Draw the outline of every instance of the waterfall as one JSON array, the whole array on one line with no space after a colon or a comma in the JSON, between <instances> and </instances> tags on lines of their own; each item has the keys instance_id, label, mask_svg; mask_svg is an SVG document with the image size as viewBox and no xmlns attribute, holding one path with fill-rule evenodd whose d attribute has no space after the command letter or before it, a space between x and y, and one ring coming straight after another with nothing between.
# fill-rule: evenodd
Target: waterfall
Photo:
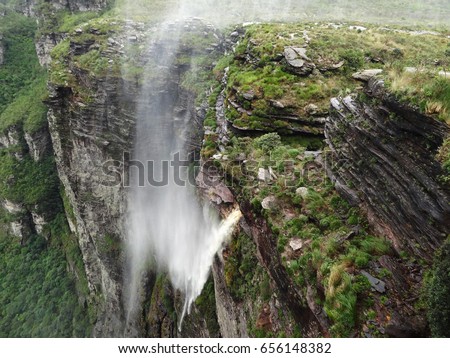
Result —
<instances>
[{"instance_id":1,"label":"waterfall","mask_svg":"<svg viewBox=\"0 0 450 358\"><path fill-rule=\"evenodd\" d=\"M176 112L178 84L174 82L172 72L180 46L180 38L185 30L183 18L198 16L222 24L263 18L267 20L281 17L290 13L291 0L236 1L202 0L196 1L172 0L164 3L165 15L157 19L157 24L149 38L144 80L138 100L136 132L131 174L131 187L129 192L127 224L127 265L125 269L124 297L128 325L132 325L141 310L143 276L150 266L168 274L174 288L182 293L185 299L179 327L195 299L199 296L206 281L215 256L239 220L240 212L233 212L222 224L214 212L198 201L195 192L195 185L186 181L181 186L177 181L179 174L186 179L189 175L188 168L176 169L170 164L178 154L182 160L188 158L185 150L186 132L192 124L190 115ZM152 2L143 0L127 0L123 9L125 16L144 16ZM155 183L151 184L148 179L153 179ZM156 6L164 6L158 2Z\"/></svg>"},{"instance_id":2,"label":"waterfall","mask_svg":"<svg viewBox=\"0 0 450 358\"><path fill-rule=\"evenodd\" d=\"M222 224L216 214L208 206L200 203L195 192L195 185L189 179L189 166L175 167L172 162L178 157L182 160L186 160L188 156L185 150L187 131L191 124L192 116L176 109L178 90L173 71L179 46L179 40L184 28L183 22L164 21L159 24L152 34L148 44L147 63L144 80L140 92L136 117L136 131L134 147L130 169L131 176L128 200L127 233L127 261L125 271L124 296L127 319L127 326L132 326L140 314L143 276L150 268L163 272L167 272L174 288L182 293L184 297L183 309L179 323L179 330L186 314L190 312L191 305L200 294L208 278L214 257L231 234L240 217L240 211L232 213Z\"/></svg>"}]
</instances>

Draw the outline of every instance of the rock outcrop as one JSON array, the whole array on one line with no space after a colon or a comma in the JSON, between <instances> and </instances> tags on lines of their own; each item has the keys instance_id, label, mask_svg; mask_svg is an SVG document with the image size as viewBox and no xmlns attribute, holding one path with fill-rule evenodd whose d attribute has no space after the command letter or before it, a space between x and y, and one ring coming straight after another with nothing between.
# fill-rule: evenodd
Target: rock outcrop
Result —
<instances>
[{"instance_id":1,"label":"rock outcrop","mask_svg":"<svg viewBox=\"0 0 450 358\"><path fill-rule=\"evenodd\" d=\"M10 231L12 236L16 237L20 239L21 243L25 243L29 238L33 231L32 219L30 214L22 204L11 202L13 201L5 200L1 204L2 208L9 214L10 218Z\"/></svg>"},{"instance_id":2,"label":"rock outcrop","mask_svg":"<svg viewBox=\"0 0 450 358\"><path fill-rule=\"evenodd\" d=\"M51 62L51 52L57 44L59 44L66 36L65 34L55 33L51 33L49 34L43 34L35 43L36 53L37 53L40 65L44 67L48 67Z\"/></svg>"},{"instance_id":3,"label":"rock outcrop","mask_svg":"<svg viewBox=\"0 0 450 358\"><path fill-rule=\"evenodd\" d=\"M66 210L73 232L77 235L83 258L92 299L100 311L94 334L98 336L119 336L125 333L122 291L123 287L124 247L127 232L123 221L126 217L126 182L130 155L133 151L136 111L140 88L139 78L124 79L123 73L113 64L122 56L125 43L133 36L133 43L145 44L153 30L146 31L138 24L127 22L121 32L109 31L107 38L94 29L86 28L72 34L69 40L68 53L64 55L64 70L70 77L70 81L49 82L50 95L47 103L49 107L48 119L59 176L65 191L69 204ZM199 132L199 128L195 127L197 112L193 94L181 86L182 76L189 69L189 65L181 61L165 69L169 78L162 84L158 96L163 93L168 102L168 121L189 118L193 125L192 132ZM155 316L143 326L130 330L129 335L155 335L164 331L165 336L177 335L176 322L172 316ZM98 51L98 41L105 45L101 55L105 60L103 69L99 72L91 71L80 67L75 57ZM143 67L152 51L143 51L142 57L136 56L132 60ZM180 59L193 52L191 45L182 45L178 49ZM193 31L212 31L195 20L192 26ZM157 309L151 295L154 288L151 282L147 282L150 295L151 310ZM193 327L204 327L204 322L192 322ZM188 143L197 151L196 138ZM157 42L153 44L155 50L166 44ZM89 33L88 39L84 40L82 33ZM185 134L191 138L190 130Z\"/></svg>"},{"instance_id":4,"label":"rock outcrop","mask_svg":"<svg viewBox=\"0 0 450 358\"><path fill-rule=\"evenodd\" d=\"M91 293L95 296L102 295L105 301L99 306L104 315L97 326L97 335L116 336L121 334L121 266L117 249L123 236L122 218L125 212L124 188L119 185L108 184L111 180L104 168L105 163L120 160L124 153L129 152L132 141L132 114L129 109L134 101L133 92L137 90L119 79L107 81L88 79L80 72L79 81L89 80L96 94L94 101L88 106L81 104L75 104L71 88L53 87L48 103L50 108L48 116L54 151L60 179L65 189L72 212L67 215L72 216L75 232L78 237Z\"/></svg>"},{"instance_id":5,"label":"rock outcrop","mask_svg":"<svg viewBox=\"0 0 450 358\"><path fill-rule=\"evenodd\" d=\"M382 81L371 77L367 86L367 93L375 100L370 103L356 100L352 97L332 100L332 111L326 126L326 137L331 150L328 163L328 171L339 192L351 202L364 208L371 222L378 231L393 242L395 249L399 252L405 251L427 260L431 259L436 249L440 247L450 229L449 188L438 180L443 173L440 165L435 158L437 151L450 131L447 125L423 114L411 107L401 103L386 91Z\"/></svg>"},{"instance_id":6,"label":"rock outcrop","mask_svg":"<svg viewBox=\"0 0 450 358\"><path fill-rule=\"evenodd\" d=\"M39 162L47 155L51 152L51 141L47 125L39 130L35 132L30 133L24 132L24 138L28 147L29 153L34 160L34 161Z\"/></svg>"},{"instance_id":7,"label":"rock outcrop","mask_svg":"<svg viewBox=\"0 0 450 358\"><path fill-rule=\"evenodd\" d=\"M125 210L125 193L120 178L112 177L106 166L116 165L116 173L122 173L124 153L129 153L132 147L134 109L137 90L136 84L129 83L118 77L105 78L92 76L87 72L74 67L70 52L67 59L68 70L75 74L75 82L80 86L87 86L93 95L88 104L78 98L75 88L59 84L49 83L50 95L47 103L49 107L48 119L59 176L65 191L70 208L66 208L72 231L77 235L85 266L90 291L94 302L98 305L99 319L94 334L102 336L117 336L122 334L122 279L121 242L124 236L123 221ZM91 44L78 43L79 51L87 53ZM114 55L114 50L110 49L110 56ZM96 301L98 297L102 297L101 302Z\"/></svg>"},{"instance_id":8,"label":"rock outcrop","mask_svg":"<svg viewBox=\"0 0 450 358\"><path fill-rule=\"evenodd\" d=\"M107 7L110 2L109 0L51 0L45 2L52 6L56 10L67 10L72 12L83 11L98 11L103 9ZM34 17L38 11L38 8L40 4L39 0L23 0L16 5L16 10L27 16Z\"/></svg>"}]
</instances>

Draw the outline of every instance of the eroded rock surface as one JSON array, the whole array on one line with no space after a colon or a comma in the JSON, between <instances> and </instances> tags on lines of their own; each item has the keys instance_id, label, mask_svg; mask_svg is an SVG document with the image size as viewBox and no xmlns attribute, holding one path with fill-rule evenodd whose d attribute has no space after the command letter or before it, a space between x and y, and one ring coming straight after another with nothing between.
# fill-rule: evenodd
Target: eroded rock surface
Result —
<instances>
[{"instance_id":1,"label":"eroded rock surface","mask_svg":"<svg viewBox=\"0 0 450 358\"><path fill-rule=\"evenodd\" d=\"M367 93L377 100L373 105L350 98L332 100L332 110L330 118L326 125L326 135L334 165L329 168L329 173L339 191L353 203L357 203L366 210L370 220L379 232L391 240L398 252L406 251L428 260L433 256L433 252L441 245L450 229L450 212L448 187L439 180L443 170L435 158L437 151L450 131L447 125L421 113L407 105L402 104L386 92L382 81L373 78L368 82Z\"/></svg>"}]
</instances>

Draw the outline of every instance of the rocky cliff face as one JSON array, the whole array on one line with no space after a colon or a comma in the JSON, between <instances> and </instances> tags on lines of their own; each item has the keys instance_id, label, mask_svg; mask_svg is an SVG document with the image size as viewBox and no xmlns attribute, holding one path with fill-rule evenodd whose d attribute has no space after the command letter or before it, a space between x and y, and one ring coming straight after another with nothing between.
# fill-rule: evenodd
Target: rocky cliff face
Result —
<instances>
[{"instance_id":1,"label":"rocky cliff face","mask_svg":"<svg viewBox=\"0 0 450 358\"><path fill-rule=\"evenodd\" d=\"M54 58L50 70L54 80L49 82L50 96L47 102L49 109L48 118L59 175L67 197L66 211L73 233L77 235L82 252L93 303L99 308L99 319L94 333L99 336L142 335L171 337L178 334L176 328L177 322L175 312L181 305L181 301L172 290L166 279L156 281L150 272L147 281L149 306L143 310L142 325L125 333L122 292L123 286L124 251L126 235L123 221L126 217L126 191L125 184L129 155L133 150L136 106L139 96L141 71L136 75L129 74L145 65L149 53L145 51L129 60L129 64L118 65L125 45L140 48L164 46L163 44L149 44L147 37L152 35L151 31L146 32L142 25L129 22L125 24L113 24L121 30L99 30L95 25L78 29L58 46L65 50L61 57ZM191 65L182 61L193 51L195 43L189 43L189 37L180 47L178 56L179 60L172 68L169 88L165 87L173 103L169 117L190 116L193 124L201 120L195 105L195 95L181 85L184 75ZM195 319L187 319L185 332L192 336L210 336L204 320L200 315ZM80 65L79 59L94 54L102 59L102 68L95 68L96 62ZM160 311L160 305L169 296L172 303L166 310ZM205 37L198 27L199 23L191 23L194 38L198 32ZM191 133L201 141L198 131L202 129L195 125ZM201 30L214 32L214 28L201 26ZM193 138L193 149L199 149Z\"/></svg>"},{"instance_id":2,"label":"rocky cliff face","mask_svg":"<svg viewBox=\"0 0 450 358\"><path fill-rule=\"evenodd\" d=\"M133 123L133 109L137 90L135 85L125 82L119 78L96 78L83 71L74 70L77 82L87 84L94 94L89 103L78 102L74 88L51 85L51 93L48 103L50 108L48 116L54 151L61 181L65 189L69 204L66 208L73 232L77 235L82 253L91 292L95 297L102 297L99 310L101 319L97 326L97 334L108 336L120 335L122 326L121 307L122 268L121 247L124 234L122 222L125 212L124 190L120 183L110 184L111 178L105 170L105 163L112 161L123 162L123 153L130 152L132 147Z\"/></svg>"},{"instance_id":3,"label":"rocky cliff face","mask_svg":"<svg viewBox=\"0 0 450 358\"><path fill-rule=\"evenodd\" d=\"M85 0L49 0L51 1L43 0L20 0L16 6L16 9L22 13L27 16L35 16L39 12L38 8L44 3L48 4L53 7L56 11L61 10L67 10L72 12L81 11L98 11L104 9L108 5L109 1L107 0L91 0L93 1Z\"/></svg>"},{"instance_id":4,"label":"rocky cliff face","mask_svg":"<svg viewBox=\"0 0 450 358\"><path fill-rule=\"evenodd\" d=\"M326 125L327 141L331 150L329 172L339 192L352 203L361 206L378 232L391 240L397 252L406 252L429 261L445 239L450 229L449 187L439 180L443 174L441 166L436 159L436 155L449 131L448 126L420 113L408 105L402 104L386 91L381 80L372 77L367 84L366 91L371 101L359 101L351 97L332 100L332 113Z\"/></svg>"},{"instance_id":5,"label":"rocky cliff face","mask_svg":"<svg viewBox=\"0 0 450 358\"><path fill-rule=\"evenodd\" d=\"M51 61L50 54L53 48L68 35L58 29L58 25L61 25L61 15L68 12L72 13L87 12L99 12L107 7L110 1L106 0L97 0L93 1L77 0L57 0L51 1L27 0L26 3L22 4L19 10L27 16L37 17L40 29L39 34L40 35L36 42L36 50L41 66L48 67Z\"/></svg>"},{"instance_id":6,"label":"rocky cliff face","mask_svg":"<svg viewBox=\"0 0 450 358\"><path fill-rule=\"evenodd\" d=\"M25 131L20 124L9 127L0 136L0 149L9 151L9 155L13 156L18 163L24 163L28 155L31 156L32 160L39 165L51 154L51 148L50 137L47 125L36 131ZM11 200L5 200L1 203L3 208L10 216L10 222L11 234L16 237L20 238L21 242L24 243L28 241L31 235L38 233L43 234L43 228L49 221L48 213L42 212L37 206L31 207L22 203ZM9 185L14 186L17 179L13 176L9 178Z\"/></svg>"},{"instance_id":7,"label":"rocky cliff face","mask_svg":"<svg viewBox=\"0 0 450 358\"><path fill-rule=\"evenodd\" d=\"M327 212L330 207L346 207L320 179L325 166L339 193L351 203L361 207L378 233L393 242L397 253L405 252L429 261L449 230L448 188L438 181L442 170L434 158L449 128L398 102L385 92L380 82L371 79L367 92L372 101L360 101L352 97L332 101L331 113L325 124L325 133L331 152L327 159L321 151L309 152L306 145L287 147L281 155L301 171L301 176L294 176L296 188L287 187L283 171L290 168L261 164L262 178L245 166L252 161L250 146L255 146L258 156L264 148L250 138L232 138L236 132L240 136L261 134L265 132L314 136L313 148L320 147L327 109L322 108L324 94L315 105L317 88L336 73L342 75L345 61L310 58L309 37L304 33L305 46L282 46L282 52L268 58L254 49L261 43L244 42L244 32L241 28L231 34L227 42L219 44L220 33L195 21L185 28L201 35L202 40L188 38L183 40L174 66L170 70L172 117L189 116L193 125L193 150L198 150L202 123L214 107L217 128L207 126L205 145L212 139L220 152L213 157L214 161L230 162L244 171L255 191L229 190L227 173L221 173L213 186L205 184L205 172L197 178L205 198L213 203L224 218L234 207L240 207L244 215L232 241L214 263L211 280L179 333L177 329L177 318L183 298L173 290L167 277L149 272L145 281L145 296L141 319L134 331L124 332L123 286L126 192L121 184L128 166L123 154L132 152L136 110L143 64L149 60L146 37L152 34L143 24L111 22L107 19L75 28L70 33L44 32L36 45L41 64L50 67L48 127L34 133L22 133L13 127L0 137L0 147L13 148L20 142L26 143L26 149L12 153L20 161L28 152L34 161L41 161L51 150L55 156L60 180L64 189L65 212L72 232L78 239L89 286L91 304L99 310L95 336L204 337L212 336L235 337L279 335L327 336L332 331L330 320L337 312L327 313L323 307L334 303L325 296L334 290L348 290L356 302L355 290L347 284L366 277L380 322L377 334L396 336L426 335L426 323L413 307L424 274L421 265L407 263L387 250L357 251L367 235L348 211ZM217 97L199 107L196 98L201 94L188 86L185 74L190 71L190 56L209 56L222 51L234 52L231 82L225 74ZM42 231L46 221L39 211L5 200L1 205L15 218L10 227L16 235L24 238ZM272 82L252 88L248 79L235 80L243 67L248 71L265 65L270 64L265 75L283 75L284 93L279 94ZM63 1L51 1L51 14L61 10L86 11L103 9L107 1ZM352 322L345 334L369 334L364 322ZM297 87L297 96L313 88L307 103L290 96L290 83ZM136 57L123 59L125 46L138 53ZM36 2L27 0L27 14L34 15ZM352 317L365 314L362 305L348 315ZM382 281L377 278L385 269L393 275ZM333 283L330 271L342 275ZM353 255L356 251L363 257L357 263ZM263 201L255 200L261 194Z\"/></svg>"}]
</instances>

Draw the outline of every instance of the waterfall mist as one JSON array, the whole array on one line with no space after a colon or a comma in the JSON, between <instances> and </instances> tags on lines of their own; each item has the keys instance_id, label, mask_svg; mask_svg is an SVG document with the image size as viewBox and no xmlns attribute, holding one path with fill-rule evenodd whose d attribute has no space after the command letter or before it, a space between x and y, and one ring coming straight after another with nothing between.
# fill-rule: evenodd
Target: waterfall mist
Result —
<instances>
[{"instance_id":1,"label":"waterfall mist","mask_svg":"<svg viewBox=\"0 0 450 358\"><path fill-rule=\"evenodd\" d=\"M145 274L150 269L168 273L174 289L180 291L184 297L184 304L179 322L179 329L194 300L201 294L202 289L208 278L214 257L229 236L240 218L240 210L233 213L222 223L216 214L206 205L201 204L197 198L192 180L187 180L190 174L187 166L176 169L171 163L178 154L181 160L187 160L188 154L185 149L192 117L188 111L178 111L177 104L179 90L177 81L173 78L180 37L184 28L183 22L176 23L171 21L187 10L177 6L167 16L167 21L161 20L160 24L152 30L147 46L148 50L143 82L140 92L136 116L136 131L133 155L130 164L130 188L128 197L127 236L127 257L125 271L124 294L125 308L127 316L127 329L136 330L136 323L142 309L143 283Z\"/></svg>"}]
</instances>

